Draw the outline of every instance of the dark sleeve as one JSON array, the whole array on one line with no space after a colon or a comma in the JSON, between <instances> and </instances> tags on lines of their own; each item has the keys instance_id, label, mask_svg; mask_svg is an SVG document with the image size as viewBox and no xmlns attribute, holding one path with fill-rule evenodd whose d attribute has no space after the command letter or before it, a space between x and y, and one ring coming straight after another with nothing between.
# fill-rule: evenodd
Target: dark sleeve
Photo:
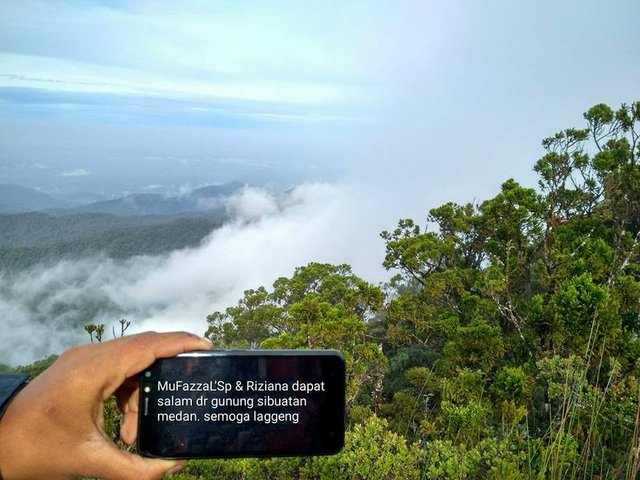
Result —
<instances>
[{"instance_id":1,"label":"dark sleeve","mask_svg":"<svg viewBox=\"0 0 640 480\"><path fill-rule=\"evenodd\" d=\"M29 376L27 375L0 375L0 418L13 398L27 383Z\"/></svg>"}]
</instances>

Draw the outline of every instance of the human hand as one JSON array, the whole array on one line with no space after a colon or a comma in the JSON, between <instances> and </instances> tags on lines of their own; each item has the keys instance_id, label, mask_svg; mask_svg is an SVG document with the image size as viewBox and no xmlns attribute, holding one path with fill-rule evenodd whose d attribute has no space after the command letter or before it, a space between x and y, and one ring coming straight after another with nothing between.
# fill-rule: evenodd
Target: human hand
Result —
<instances>
[{"instance_id":1,"label":"human hand","mask_svg":"<svg viewBox=\"0 0 640 480\"><path fill-rule=\"evenodd\" d=\"M171 357L186 351L211 349L209 340L185 332L165 333L149 332L125 337L107 342L74 347L61 355L58 360L17 394L0 420L0 478L5 480L38 478L63 479L84 476L118 480L137 479L156 479L179 470L184 465L183 461L144 458L117 448L104 431L104 402L114 393L124 417L119 435L125 443L132 445L137 435L138 397L138 374L159 358Z\"/></svg>"}]
</instances>

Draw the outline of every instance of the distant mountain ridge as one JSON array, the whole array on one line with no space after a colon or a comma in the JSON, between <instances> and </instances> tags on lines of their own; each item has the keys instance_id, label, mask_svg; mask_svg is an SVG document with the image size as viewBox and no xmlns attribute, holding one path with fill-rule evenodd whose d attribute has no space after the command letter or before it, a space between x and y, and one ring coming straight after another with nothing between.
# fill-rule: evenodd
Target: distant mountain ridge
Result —
<instances>
[{"instance_id":1,"label":"distant mountain ridge","mask_svg":"<svg viewBox=\"0 0 640 480\"><path fill-rule=\"evenodd\" d=\"M80 206L28 188L14 185L0 185L0 270L19 270L42 263L46 264L64 259L82 258L103 255L116 259L124 259L139 255L153 255L198 245L213 230L220 227L227 218L223 199L242 187L241 183L231 183L223 185L210 185L179 196L168 196L157 194L135 194L111 200L94 202Z\"/></svg>"},{"instance_id":2,"label":"distant mountain ridge","mask_svg":"<svg viewBox=\"0 0 640 480\"><path fill-rule=\"evenodd\" d=\"M232 182L221 185L211 185L199 188L187 194L178 196L170 196L159 194L143 194L137 193L110 200L92 202L85 205L76 206L72 203L38 191L30 188L13 185L0 185L0 213L18 213L38 211L62 214L83 213L105 213L119 216L170 215L191 212L199 212L216 208L221 206L216 201L226 196L231 195L243 186L238 182Z\"/></svg>"},{"instance_id":3,"label":"distant mountain ridge","mask_svg":"<svg viewBox=\"0 0 640 480\"><path fill-rule=\"evenodd\" d=\"M0 212L7 213L17 213L31 211L38 211L48 209L62 209L74 206L69 202L38 191L34 189L11 184L0 184Z\"/></svg>"}]
</instances>

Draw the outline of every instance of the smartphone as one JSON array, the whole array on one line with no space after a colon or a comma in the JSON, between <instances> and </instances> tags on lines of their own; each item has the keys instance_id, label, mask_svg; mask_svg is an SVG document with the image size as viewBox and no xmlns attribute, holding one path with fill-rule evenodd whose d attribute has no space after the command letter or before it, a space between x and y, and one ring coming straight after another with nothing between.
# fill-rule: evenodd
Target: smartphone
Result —
<instances>
[{"instance_id":1,"label":"smartphone","mask_svg":"<svg viewBox=\"0 0 640 480\"><path fill-rule=\"evenodd\" d=\"M344 442L345 416L345 363L341 352L333 350L257 350L217 351L213 350L184 353L172 358L160 359L140 374L138 430L138 450L143 456L172 458L252 457L326 455L340 452Z\"/></svg>"}]
</instances>

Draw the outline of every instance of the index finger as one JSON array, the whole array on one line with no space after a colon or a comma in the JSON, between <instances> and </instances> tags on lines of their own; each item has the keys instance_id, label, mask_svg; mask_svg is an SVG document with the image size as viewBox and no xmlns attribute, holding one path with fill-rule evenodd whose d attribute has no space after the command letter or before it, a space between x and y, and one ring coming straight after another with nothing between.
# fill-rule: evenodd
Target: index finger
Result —
<instances>
[{"instance_id":1,"label":"index finger","mask_svg":"<svg viewBox=\"0 0 640 480\"><path fill-rule=\"evenodd\" d=\"M171 357L184 352L196 350L207 350L211 349L211 343L208 339L185 332L173 332L167 333L145 332L104 343L103 358L108 359L109 364L103 366L104 371L111 372L109 376L116 383L111 385L104 395L109 396L127 379L139 373L150 365L157 359Z\"/></svg>"}]
</instances>

